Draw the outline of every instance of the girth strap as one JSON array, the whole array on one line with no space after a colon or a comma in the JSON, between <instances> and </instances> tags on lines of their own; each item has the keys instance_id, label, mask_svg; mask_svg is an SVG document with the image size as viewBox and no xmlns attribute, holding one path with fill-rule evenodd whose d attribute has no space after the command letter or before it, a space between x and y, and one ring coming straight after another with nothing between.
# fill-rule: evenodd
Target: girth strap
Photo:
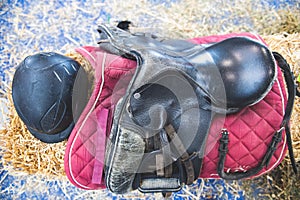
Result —
<instances>
[{"instance_id":1,"label":"girth strap","mask_svg":"<svg viewBox=\"0 0 300 200\"><path fill-rule=\"evenodd\" d=\"M163 159L161 163L163 163L164 169L164 177L169 178L172 176L173 169L172 166L171 150L169 140L168 142L168 137L165 130L161 130L159 136L160 134L160 137L162 152L163 153L162 156ZM172 193L170 192L163 192L163 196L166 197L170 197Z\"/></svg>"},{"instance_id":2,"label":"girth strap","mask_svg":"<svg viewBox=\"0 0 300 200\"><path fill-rule=\"evenodd\" d=\"M178 153L180 156L181 160L184 165L186 171L187 177L186 185L187 184L192 184L195 179L194 174L194 169L193 164L191 160L191 158L197 155L196 153L193 153L191 156L187 153L185 148L180 139L175 131L173 126L170 124L164 127L164 128L166 131Z\"/></svg>"},{"instance_id":3,"label":"girth strap","mask_svg":"<svg viewBox=\"0 0 300 200\"><path fill-rule=\"evenodd\" d=\"M136 182L140 191L145 192L161 191L165 197L169 197L171 194L171 192L178 191L177 185L178 186L183 183L188 184L192 184L197 177L195 177L195 170L192 161L199 153L195 152L190 155L187 151L178 135L175 130L173 126L170 124L164 127L159 133L154 135L152 138L146 139L147 148L157 151L161 148L161 153L156 154L155 161L156 175L159 177L151 177L147 176L143 178L143 175L137 175ZM178 167L178 171L173 172L173 167ZM174 173L179 173L178 177L174 177ZM176 151L176 153L172 152L172 149ZM171 157L173 156L177 158Z\"/></svg>"},{"instance_id":4,"label":"girth strap","mask_svg":"<svg viewBox=\"0 0 300 200\"><path fill-rule=\"evenodd\" d=\"M171 177L173 169L171 163L172 163L171 152L170 146L166 132L163 129L160 133L160 138L162 146L163 158L163 163L165 167L164 174L165 177L167 178Z\"/></svg>"}]
</instances>

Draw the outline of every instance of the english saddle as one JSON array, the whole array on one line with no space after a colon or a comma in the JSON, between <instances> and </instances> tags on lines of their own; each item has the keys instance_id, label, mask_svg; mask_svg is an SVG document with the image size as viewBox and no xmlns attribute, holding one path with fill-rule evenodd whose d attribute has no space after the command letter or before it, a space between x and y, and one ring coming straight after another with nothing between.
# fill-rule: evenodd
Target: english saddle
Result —
<instances>
[{"instance_id":1,"label":"english saddle","mask_svg":"<svg viewBox=\"0 0 300 200\"><path fill-rule=\"evenodd\" d=\"M246 37L233 37L220 42L207 45L198 45L179 40L162 40L141 34L134 34L112 27L101 25L99 29L101 39L99 43L100 47L112 53L136 60L138 65L129 84L125 95L117 102L111 133L106 149L106 167L105 171L107 187L114 193L124 193L134 189L138 189L143 192L161 192L165 194L180 190L183 184L191 184L199 175L201 169L204 147L211 121L216 113L223 114L235 113L246 107L259 102L270 90L277 74L277 70L272 52L263 44Z\"/></svg>"}]
</instances>

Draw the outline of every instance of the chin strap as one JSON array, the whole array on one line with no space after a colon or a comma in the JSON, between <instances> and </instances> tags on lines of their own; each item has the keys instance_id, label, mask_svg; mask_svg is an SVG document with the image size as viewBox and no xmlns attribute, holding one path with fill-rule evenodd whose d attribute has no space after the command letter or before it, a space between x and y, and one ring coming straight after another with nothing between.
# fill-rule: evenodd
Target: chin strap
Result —
<instances>
[{"instance_id":1,"label":"chin strap","mask_svg":"<svg viewBox=\"0 0 300 200\"><path fill-rule=\"evenodd\" d=\"M271 159L273 155L276 150L278 145L282 139L282 131L285 130L286 135L289 154L293 170L297 175L297 167L293 151L292 142L289 123L294 103L295 95L300 96L300 92L296 89L295 80L293 73L289 65L283 57L277 52L273 52L274 57L276 60L279 66L283 72L285 80L287 86L288 96L287 104L285 110L284 116L279 129L274 134L272 140L266 153L264 157L260 163L255 167L245 172L232 172L230 173L224 172L224 168L226 156L227 152L228 152L229 134L227 130L222 130L222 136L220 140L219 153L219 159L217 169L219 176L224 179L230 180L234 180L251 177L258 173L259 171L268 166Z\"/></svg>"}]
</instances>

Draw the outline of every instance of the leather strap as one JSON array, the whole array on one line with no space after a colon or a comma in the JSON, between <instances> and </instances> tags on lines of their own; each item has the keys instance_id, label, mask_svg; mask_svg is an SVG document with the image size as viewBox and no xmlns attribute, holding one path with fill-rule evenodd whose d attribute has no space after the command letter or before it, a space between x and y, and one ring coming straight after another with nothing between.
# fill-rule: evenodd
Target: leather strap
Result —
<instances>
[{"instance_id":1,"label":"leather strap","mask_svg":"<svg viewBox=\"0 0 300 200\"><path fill-rule=\"evenodd\" d=\"M170 146L168 139L168 137L165 131L166 130L162 130L161 132L160 130L160 138L162 146L163 158L163 163L165 167L164 170L164 175L166 178L170 178L172 175L173 170L172 165L171 151ZM170 197L172 194L172 192L164 192L162 193L165 198Z\"/></svg>"},{"instance_id":2,"label":"leather strap","mask_svg":"<svg viewBox=\"0 0 300 200\"><path fill-rule=\"evenodd\" d=\"M282 122L281 127L285 127L288 147L289 153L289 155L293 169L296 175L297 173L297 169L296 162L294 156L290 131L289 122L290 120L293 107L295 98L297 91L298 91L294 81L295 79L294 75L289 65L285 59L279 53L275 52L273 52L273 54L279 66L283 71L288 91L288 99L284 117Z\"/></svg>"},{"instance_id":3,"label":"leather strap","mask_svg":"<svg viewBox=\"0 0 300 200\"><path fill-rule=\"evenodd\" d=\"M297 174L297 168L292 146L292 141L290 131L289 122L291 115L294 103L294 99L296 95L296 86L294 82L294 76L289 65L283 57L277 52L272 52L280 68L282 69L286 83L288 92L288 99L287 104L281 125L279 130L274 133L272 140L266 153L263 159L256 167L249 170L245 172L236 172L228 173L224 172L224 167L227 151L228 153L229 134L227 130L222 130L222 136L220 140L219 153L219 159L217 169L219 176L224 179L231 180L235 180L249 177L253 176L263 169L263 168L268 166L271 159L276 150L278 145L282 139L282 131L285 130L291 163L295 174Z\"/></svg>"},{"instance_id":4,"label":"leather strap","mask_svg":"<svg viewBox=\"0 0 300 200\"><path fill-rule=\"evenodd\" d=\"M195 153L189 155L186 151L184 145L171 124L169 124L162 129L159 133L154 135L153 138L146 139L146 143L147 147L153 150L157 150L161 149L162 153L156 155L156 175L160 178L150 178L142 179L142 181L138 180L141 177L137 178L139 186L138 187L140 191L145 192L161 191L164 197L170 197L173 192L178 190L178 186L179 182L183 182L185 178L183 168L185 169L186 175L186 184L192 184L195 179L194 173L194 169L192 161L193 158L199 154ZM180 160L177 160L177 167L179 167L180 178L172 178L173 168L174 163L171 154L172 156L171 147L171 143L176 150L179 156Z\"/></svg>"},{"instance_id":5,"label":"leather strap","mask_svg":"<svg viewBox=\"0 0 300 200\"><path fill-rule=\"evenodd\" d=\"M225 172L224 169L226 157L227 151L228 153L229 134L227 130L222 130L222 136L220 140L219 153L219 159L217 169L217 171L220 177L227 180L236 180L250 177L255 175L260 171L266 166L270 163L269 162L277 148L277 146L281 140L282 136L282 133L283 129L281 129L275 133L272 139L272 141L262 161L255 167L245 172Z\"/></svg>"},{"instance_id":6,"label":"leather strap","mask_svg":"<svg viewBox=\"0 0 300 200\"><path fill-rule=\"evenodd\" d=\"M191 155L191 156L187 153L185 148L180 139L175 131L173 126L170 124L164 127L164 128L166 132L170 138L174 145L174 146L179 154L182 162L184 164L186 173L187 175L187 179L186 184L192 184L195 179L194 174L194 169L193 164L191 160L191 158L195 156L197 154L195 153Z\"/></svg>"},{"instance_id":7,"label":"leather strap","mask_svg":"<svg viewBox=\"0 0 300 200\"><path fill-rule=\"evenodd\" d=\"M165 167L164 170L165 175L163 175L167 178L171 177L173 169L172 168L172 164L171 151L170 146L166 132L163 129L160 133L160 138L162 146L163 158L164 158L163 162Z\"/></svg>"}]
</instances>

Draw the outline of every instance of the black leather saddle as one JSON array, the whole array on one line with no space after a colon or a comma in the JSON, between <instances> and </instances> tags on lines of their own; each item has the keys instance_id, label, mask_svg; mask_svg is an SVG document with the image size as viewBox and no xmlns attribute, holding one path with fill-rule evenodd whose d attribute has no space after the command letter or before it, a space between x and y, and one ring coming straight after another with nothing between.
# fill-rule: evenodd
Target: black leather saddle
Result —
<instances>
[{"instance_id":1,"label":"black leather saddle","mask_svg":"<svg viewBox=\"0 0 300 200\"><path fill-rule=\"evenodd\" d=\"M143 192L161 192L166 193L180 190L183 184L190 184L197 179L200 173L205 144L211 122L215 113L222 114L234 113L261 100L270 90L277 74L274 57L268 48L263 44L245 37L236 37L224 40L218 43L206 45L198 45L180 40L163 40L151 37L144 34L133 34L114 27L99 26L100 38L99 46L112 53L137 60L137 67L128 86L126 94L118 103L114 115L113 126L107 146L106 159L106 185L112 192L123 193L137 188Z\"/></svg>"}]
</instances>

